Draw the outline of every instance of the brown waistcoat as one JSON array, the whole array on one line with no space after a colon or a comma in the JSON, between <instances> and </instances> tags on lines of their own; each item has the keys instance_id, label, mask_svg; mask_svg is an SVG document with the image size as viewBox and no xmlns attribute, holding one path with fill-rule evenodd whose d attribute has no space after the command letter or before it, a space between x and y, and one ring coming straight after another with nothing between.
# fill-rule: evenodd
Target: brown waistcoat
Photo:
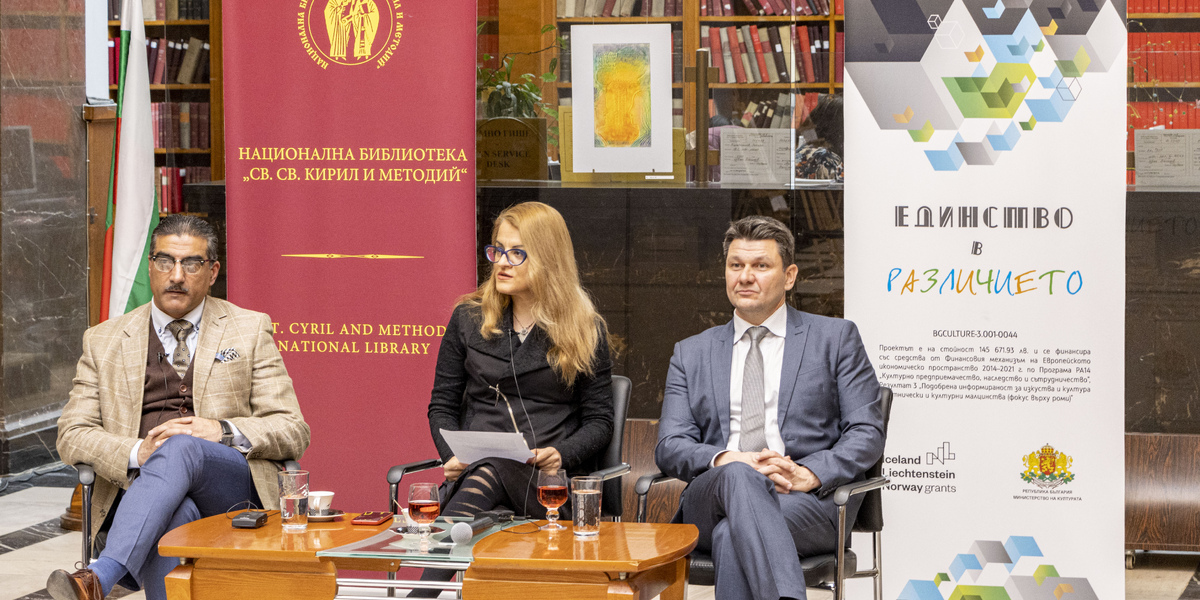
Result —
<instances>
[{"instance_id":1,"label":"brown waistcoat","mask_svg":"<svg viewBox=\"0 0 1200 600\"><path fill-rule=\"evenodd\" d=\"M166 354L151 319L149 330L149 339L141 422L139 438L145 438L148 431L159 424L178 417L194 415L193 390L193 367L191 363L181 380L172 365L170 356Z\"/></svg>"}]
</instances>

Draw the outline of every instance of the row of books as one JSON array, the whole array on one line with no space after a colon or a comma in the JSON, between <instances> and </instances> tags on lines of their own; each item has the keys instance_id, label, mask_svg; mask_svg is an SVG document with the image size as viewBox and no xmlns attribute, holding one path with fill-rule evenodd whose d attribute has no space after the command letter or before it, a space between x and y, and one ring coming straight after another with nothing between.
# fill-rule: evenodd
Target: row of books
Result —
<instances>
[{"instance_id":1,"label":"row of books","mask_svg":"<svg viewBox=\"0 0 1200 600\"><path fill-rule=\"evenodd\" d=\"M209 0L141 0L144 21L204 20L210 18L209 12L210 4ZM108 0L108 12L111 20L118 21L122 18L123 0Z\"/></svg>"},{"instance_id":2,"label":"row of books","mask_svg":"<svg viewBox=\"0 0 1200 600\"><path fill-rule=\"evenodd\" d=\"M797 129L806 119L817 103L819 98L818 92L797 93L781 92L776 95L771 91L757 97L753 97L735 111L741 113L740 118L734 119L746 128L762 128Z\"/></svg>"},{"instance_id":3,"label":"row of books","mask_svg":"<svg viewBox=\"0 0 1200 600\"><path fill-rule=\"evenodd\" d=\"M682 16L683 4L684 0L556 0L556 17L561 18L588 17L628 17L632 16L655 17L664 17Z\"/></svg>"},{"instance_id":4,"label":"row of books","mask_svg":"<svg viewBox=\"0 0 1200 600\"><path fill-rule=\"evenodd\" d=\"M779 129L792 127L792 95L786 92L778 93L777 98L756 101L752 100L746 103L739 120L742 126L748 128L772 128Z\"/></svg>"},{"instance_id":5,"label":"row of books","mask_svg":"<svg viewBox=\"0 0 1200 600\"><path fill-rule=\"evenodd\" d=\"M701 26L701 46L711 48L710 58L719 72L719 81L723 83L813 83L830 81L829 54L830 50L829 27L825 25L793 25L765 26L750 25L718 27ZM839 49L837 64L833 74L837 83L842 81L842 53ZM842 32L835 32L835 48L842 48Z\"/></svg>"},{"instance_id":6,"label":"row of books","mask_svg":"<svg viewBox=\"0 0 1200 600\"><path fill-rule=\"evenodd\" d=\"M815 15L828 16L833 8L830 4L830 0L700 0L700 16L743 16L747 15L774 16Z\"/></svg>"},{"instance_id":7,"label":"row of books","mask_svg":"<svg viewBox=\"0 0 1200 600\"><path fill-rule=\"evenodd\" d=\"M1128 32L1129 63L1133 72L1133 82L1184 82L1200 80L1200 32Z\"/></svg>"},{"instance_id":8,"label":"row of books","mask_svg":"<svg viewBox=\"0 0 1200 600\"><path fill-rule=\"evenodd\" d=\"M1129 0L1127 10L1130 13L1200 13L1200 0Z\"/></svg>"},{"instance_id":9,"label":"row of books","mask_svg":"<svg viewBox=\"0 0 1200 600\"><path fill-rule=\"evenodd\" d=\"M1127 102L1128 122L1127 151L1135 151L1133 130L1139 130L1159 128L1172 129L1200 129L1200 111L1193 102Z\"/></svg>"},{"instance_id":10,"label":"row of books","mask_svg":"<svg viewBox=\"0 0 1200 600\"><path fill-rule=\"evenodd\" d=\"M751 15L774 16L815 15L844 14L843 0L699 0L700 16L742 16ZM586 17L628 17L632 16L655 17L682 16L684 0L556 0L556 17L561 18Z\"/></svg>"},{"instance_id":11,"label":"row of books","mask_svg":"<svg viewBox=\"0 0 1200 600\"><path fill-rule=\"evenodd\" d=\"M209 79L209 65L210 43L193 37L188 40L168 40L164 38L148 39L146 45L148 74L151 84L180 84L207 83ZM119 38L108 38L109 85L117 85L119 73Z\"/></svg>"},{"instance_id":12,"label":"row of books","mask_svg":"<svg viewBox=\"0 0 1200 600\"><path fill-rule=\"evenodd\" d=\"M210 167L188 167L184 168L172 167L156 167L159 184L158 190L161 213L175 213L186 212L187 208L183 201L182 186L186 183L198 183L211 181L212 172Z\"/></svg>"},{"instance_id":13,"label":"row of books","mask_svg":"<svg viewBox=\"0 0 1200 600\"><path fill-rule=\"evenodd\" d=\"M210 111L208 102L155 102L150 105L155 148L188 149L206 149L210 147Z\"/></svg>"}]
</instances>

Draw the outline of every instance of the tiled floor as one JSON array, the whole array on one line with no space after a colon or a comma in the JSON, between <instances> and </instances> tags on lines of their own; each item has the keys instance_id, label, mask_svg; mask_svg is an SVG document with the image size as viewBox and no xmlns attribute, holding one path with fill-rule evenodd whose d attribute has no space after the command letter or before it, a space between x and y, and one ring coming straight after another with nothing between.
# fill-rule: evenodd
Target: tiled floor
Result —
<instances>
[{"instance_id":1,"label":"tiled floor","mask_svg":"<svg viewBox=\"0 0 1200 600\"><path fill-rule=\"evenodd\" d=\"M72 490L73 472L44 473L24 482L0 481L0 600L40 600L49 598L44 589L49 572L59 568L71 569L80 557L81 534L58 529L58 518L68 504ZM1200 576L1197 572L1200 554L1140 554L1137 568L1126 572L1126 597L1130 600L1200 600ZM711 587L691 586L687 600L714 600L715 595ZM860 585L850 589L850 599L870 598L870 588L861 580ZM131 593L118 587L109 598L144 599L142 592ZM829 600L833 595L815 589L809 593L810 600Z\"/></svg>"}]
</instances>

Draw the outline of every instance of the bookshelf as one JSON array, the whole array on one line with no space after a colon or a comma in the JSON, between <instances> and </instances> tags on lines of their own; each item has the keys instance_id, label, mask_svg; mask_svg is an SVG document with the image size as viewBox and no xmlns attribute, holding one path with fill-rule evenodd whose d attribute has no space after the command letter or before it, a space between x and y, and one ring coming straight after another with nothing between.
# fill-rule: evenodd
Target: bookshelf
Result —
<instances>
[{"instance_id":1,"label":"bookshelf","mask_svg":"<svg viewBox=\"0 0 1200 600\"><path fill-rule=\"evenodd\" d=\"M1200 0L1131 0L1127 16L1128 29L1127 184L1136 184L1135 131L1157 127L1172 129L1200 129Z\"/></svg>"},{"instance_id":2,"label":"bookshelf","mask_svg":"<svg viewBox=\"0 0 1200 600\"><path fill-rule=\"evenodd\" d=\"M147 42L163 42L192 45L192 38L208 43L207 58L202 47L197 53L197 67L189 78L183 64L187 54L181 49L175 50L174 62L169 59L171 52L162 53L163 72L161 77L150 84L151 100L155 122L155 168L159 175L160 196L163 212L181 212L187 210L182 201L182 183L224 180L223 101L221 23L221 0L158 0L155 18L144 21ZM120 38L120 20L116 18L108 22L109 38ZM159 58L154 51L148 51L148 62L153 79ZM115 74L110 80L110 95L116 100ZM118 17L114 3L110 3L110 16ZM184 76L188 83L179 83L180 70ZM193 17L164 19L168 15ZM113 52L110 56L110 70L115 56ZM185 111L187 125L183 126ZM202 15L208 18L193 18Z\"/></svg>"},{"instance_id":3,"label":"bookshelf","mask_svg":"<svg viewBox=\"0 0 1200 600\"><path fill-rule=\"evenodd\" d=\"M740 116L747 104L755 99L775 99L782 93L822 92L838 93L842 87L835 76L836 60L835 34L844 31L844 18L842 14L788 16L751 14L744 0L729 0L731 14L716 16L708 14L708 0L676 0L678 16L641 16L641 4L652 0L635 0L630 16L563 16L568 0L557 2L525 0L501 3L500 22L507 23L503 5L509 5L518 10L541 11L541 23L529 28L536 33L541 24L552 23L558 29L542 35L523 50L528 51L553 45L555 34L562 35L574 24L631 24L666 23L671 25L673 39L673 98L676 114L682 113L682 119L675 124L690 132L696 128L695 86L683 82L683 67L694 66L697 48L712 46L703 44L701 33L703 29L738 28L752 25L765 28L819 25L825 27L829 35L830 50L821 57L819 66L829 75L827 79L818 81L759 83L715 80L710 86L714 107L728 117ZM557 83L544 85L544 101L556 107L573 93L570 77L560 77ZM546 72L552 56L547 53L528 68L528 72ZM840 9L840 3L829 0L830 14ZM570 60L568 48L561 52L562 61ZM620 12L621 0L615 0L613 11ZM500 52L515 51L506 48L502 35ZM596 0L597 10L603 11L604 0ZM762 5L756 0L751 0L750 5ZM782 0L781 4L790 4L788 0Z\"/></svg>"}]
</instances>

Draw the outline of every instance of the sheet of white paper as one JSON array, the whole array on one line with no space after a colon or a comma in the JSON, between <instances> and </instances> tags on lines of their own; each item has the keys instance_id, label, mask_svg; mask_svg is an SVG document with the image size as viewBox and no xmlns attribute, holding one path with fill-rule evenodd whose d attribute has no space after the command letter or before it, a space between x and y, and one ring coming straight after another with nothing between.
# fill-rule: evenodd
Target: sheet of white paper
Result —
<instances>
[{"instance_id":1,"label":"sheet of white paper","mask_svg":"<svg viewBox=\"0 0 1200 600\"><path fill-rule=\"evenodd\" d=\"M441 433L459 461L467 465L483 458L506 458L523 462L533 456L523 436L517 433L469 431L453 431L441 429Z\"/></svg>"}]
</instances>

